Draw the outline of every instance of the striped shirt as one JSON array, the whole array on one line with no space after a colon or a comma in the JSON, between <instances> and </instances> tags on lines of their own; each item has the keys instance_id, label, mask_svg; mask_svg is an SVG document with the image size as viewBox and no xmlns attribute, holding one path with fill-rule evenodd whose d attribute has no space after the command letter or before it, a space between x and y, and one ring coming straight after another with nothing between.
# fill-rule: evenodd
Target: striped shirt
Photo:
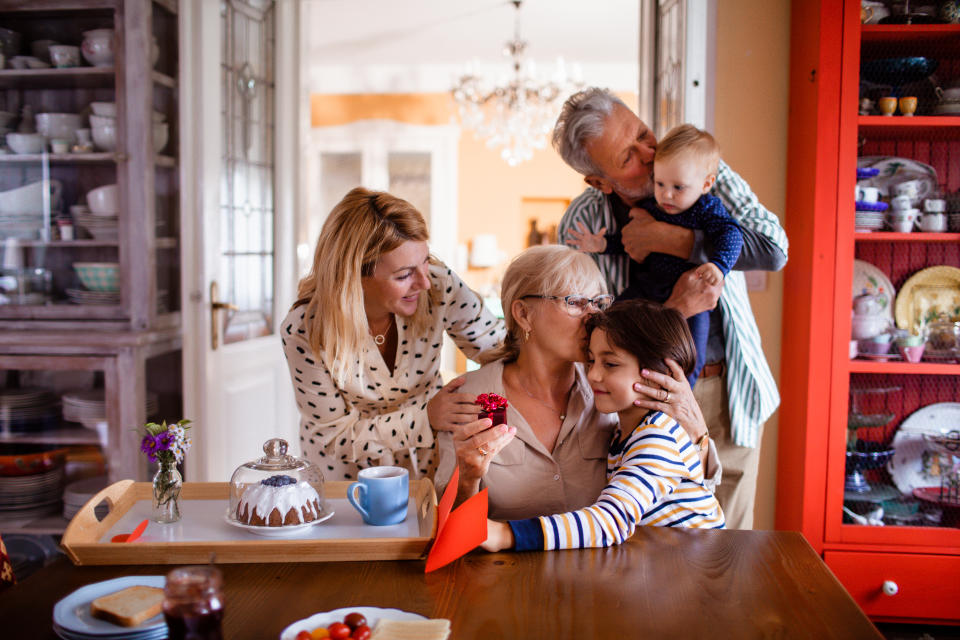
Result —
<instances>
[{"instance_id":1,"label":"striped shirt","mask_svg":"<svg viewBox=\"0 0 960 640\"><path fill-rule=\"evenodd\" d=\"M685 432L673 418L661 412L649 412L624 440L618 428L612 440L608 457L608 482L597 501L589 507L561 514L509 522L514 533L516 550L546 550L609 546L622 543L633 534L636 526L666 526L696 528L723 528L725 524L723 513L713 493L706 488L698 453Z\"/></svg>"},{"instance_id":2,"label":"striped shirt","mask_svg":"<svg viewBox=\"0 0 960 640\"><path fill-rule=\"evenodd\" d=\"M780 396L762 348L759 331L751 308L743 272L732 271L726 276L719 302L724 340L731 429L735 443L740 446L758 447L761 426L779 406ZM745 181L722 160L718 166L717 180L710 194L718 196L741 227L768 237L786 256L788 248L787 238L777 216L763 206ZM597 189L589 188L573 201L565 213L558 228L559 241L564 244L579 221L589 232L596 233L605 226L609 234L618 230L609 199L617 196L607 196ZM629 283L629 255L590 254L597 263L612 293L619 294Z\"/></svg>"}]
</instances>

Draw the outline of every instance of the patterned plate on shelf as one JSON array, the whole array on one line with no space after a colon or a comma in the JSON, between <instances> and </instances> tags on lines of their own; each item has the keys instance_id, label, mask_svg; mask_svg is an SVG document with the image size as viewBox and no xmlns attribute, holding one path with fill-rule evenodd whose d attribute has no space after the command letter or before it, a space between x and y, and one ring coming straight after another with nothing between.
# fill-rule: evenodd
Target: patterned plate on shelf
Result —
<instances>
[{"instance_id":1,"label":"patterned plate on shelf","mask_svg":"<svg viewBox=\"0 0 960 640\"><path fill-rule=\"evenodd\" d=\"M960 425L960 403L951 402L932 404L919 409L906 418L899 426L892 443L895 450L894 456L887 466L895 485L905 495L913 495L913 490L922 487L939 486L942 472L950 465L950 457L937 452L935 446L925 440L923 433L940 433Z\"/></svg>"},{"instance_id":2,"label":"patterned plate on shelf","mask_svg":"<svg viewBox=\"0 0 960 640\"><path fill-rule=\"evenodd\" d=\"M896 297L895 308L896 323L899 328L913 330L918 329L935 319L943 311L952 317L960 316L960 269L951 266L943 265L926 268L917 272L904 283Z\"/></svg>"},{"instance_id":3,"label":"patterned plate on shelf","mask_svg":"<svg viewBox=\"0 0 960 640\"><path fill-rule=\"evenodd\" d=\"M872 294L877 295L886 316L892 321L894 316L893 311L893 301L896 296L896 292L891 282L884 272L872 264L861 260L854 260L854 268L852 294L852 298L865 294Z\"/></svg>"}]
</instances>

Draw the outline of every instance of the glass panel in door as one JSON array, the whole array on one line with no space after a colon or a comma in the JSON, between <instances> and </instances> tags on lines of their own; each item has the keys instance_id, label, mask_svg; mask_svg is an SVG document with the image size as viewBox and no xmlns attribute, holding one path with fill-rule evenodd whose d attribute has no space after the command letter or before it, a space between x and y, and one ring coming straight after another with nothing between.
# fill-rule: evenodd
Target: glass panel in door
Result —
<instances>
[{"instance_id":1,"label":"glass panel in door","mask_svg":"<svg viewBox=\"0 0 960 640\"><path fill-rule=\"evenodd\" d=\"M223 42L221 67L223 104L222 129L221 249L221 300L235 305L237 309L221 314L224 319L224 343L231 343L269 334L272 330L274 311L274 267L275 251L273 234L275 215L274 192L274 145L275 125L274 112L275 71L274 2L265 0L229 0L221 4Z\"/></svg>"}]
</instances>

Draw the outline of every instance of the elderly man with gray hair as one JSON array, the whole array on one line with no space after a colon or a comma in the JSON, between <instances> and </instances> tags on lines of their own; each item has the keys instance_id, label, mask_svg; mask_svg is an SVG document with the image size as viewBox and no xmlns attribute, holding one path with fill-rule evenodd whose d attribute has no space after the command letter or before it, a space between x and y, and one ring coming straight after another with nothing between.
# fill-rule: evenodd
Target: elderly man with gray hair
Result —
<instances>
[{"instance_id":1,"label":"elderly man with gray hair","mask_svg":"<svg viewBox=\"0 0 960 640\"><path fill-rule=\"evenodd\" d=\"M762 427L779 405L779 394L763 353L742 270L780 270L787 261L788 242L777 216L764 207L744 180L721 160L711 194L719 197L743 230L743 247L739 258L722 285L711 286L691 270L679 278L666 304L688 317L712 309L705 364L694 390L719 453L724 475L716 493L730 528L752 529ZM706 262L710 249L702 231L657 221L647 211L634 205L653 194L653 160L657 142L655 135L619 98L606 89L588 88L567 99L553 131L553 145L567 164L584 176L588 188L570 204L557 230L561 242L574 244L585 233L620 234L623 247L609 246L604 253L592 253L612 293L621 293L630 283L632 268L654 252L681 257L697 265ZM669 413L669 395L657 407Z\"/></svg>"}]
</instances>

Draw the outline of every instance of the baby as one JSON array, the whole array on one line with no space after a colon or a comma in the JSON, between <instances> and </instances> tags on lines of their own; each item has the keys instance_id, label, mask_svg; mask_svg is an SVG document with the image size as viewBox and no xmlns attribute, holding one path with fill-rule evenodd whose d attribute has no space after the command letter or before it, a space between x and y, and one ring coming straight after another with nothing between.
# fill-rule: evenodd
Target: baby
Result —
<instances>
[{"instance_id":1,"label":"baby","mask_svg":"<svg viewBox=\"0 0 960 640\"><path fill-rule=\"evenodd\" d=\"M690 332L680 313L645 299L616 302L608 310L589 317L586 327L589 337L588 378L598 412L618 414L619 426L614 432L609 449L607 467L607 484L595 504L577 511L510 522L488 521L488 537L482 546L490 552L503 549L534 550L611 546L622 542L631 536L638 525L708 528L724 528L725 521L722 511L712 492L705 487L703 470L697 450L675 418L658 411L649 411L632 404L641 395L633 389L633 384L641 379L641 370L646 369L668 372L663 360L673 358L688 374L694 363L694 352Z\"/></svg>"},{"instance_id":2,"label":"baby","mask_svg":"<svg viewBox=\"0 0 960 640\"><path fill-rule=\"evenodd\" d=\"M720 154L718 144L710 134L691 125L681 125L671 130L657 145L653 170L654 197L641 201L638 206L647 210L656 220L703 231L709 247L709 262L699 265L692 264L685 259L662 253L652 253L641 263L630 260L629 284L618 296L619 300L641 298L662 302L667 300L680 276L691 269L696 269L696 274L713 286L721 283L740 255L743 239L739 226L726 210L720 199L708 193L715 183ZM589 232L578 222L578 230L571 230L568 244L582 251L593 253L625 254L620 233L606 234L606 227L595 234ZM710 320L708 311L687 318L696 349L696 363L688 378L692 387L704 364Z\"/></svg>"}]
</instances>

